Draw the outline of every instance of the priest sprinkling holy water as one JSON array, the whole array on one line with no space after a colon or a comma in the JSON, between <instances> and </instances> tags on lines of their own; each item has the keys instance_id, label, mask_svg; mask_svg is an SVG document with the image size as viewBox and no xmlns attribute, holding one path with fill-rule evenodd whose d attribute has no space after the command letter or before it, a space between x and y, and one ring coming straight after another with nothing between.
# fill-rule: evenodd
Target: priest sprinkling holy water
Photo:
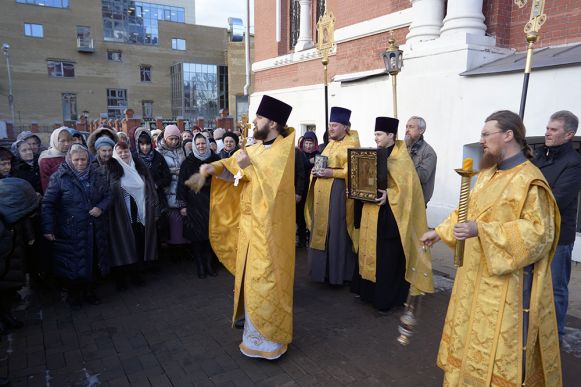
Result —
<instances>
[{"instance_id":1,"label":"priest sprinkling holy water","mask_svg":"<svg viewBox=\"0 0 581 387\"><path fill-rule=\"evenodd\" d=\"M201 166L199 175L191 176L190 186L195 190L207 176L213 175L210 210L210 241L215 252L222 263L235 277L233 322L241 318L245 318L243 337L240 349L245 356L273 360L283 355L292 340L293 318L292 314L295 255L295 220L294 153L295 131L285 125L293 107L270 96L264 95L253 120L255 145L243 147L229 158Z\"/></svg>"}]
</instances>

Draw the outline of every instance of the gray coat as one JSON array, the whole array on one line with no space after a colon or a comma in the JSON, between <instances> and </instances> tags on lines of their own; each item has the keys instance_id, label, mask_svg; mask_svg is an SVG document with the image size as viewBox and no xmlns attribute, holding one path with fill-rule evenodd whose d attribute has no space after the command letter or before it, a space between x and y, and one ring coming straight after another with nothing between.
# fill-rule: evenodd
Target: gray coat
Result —
<instances>
[{"instance_id":1,"label":"gray coat","mask_svg":"<svg viewBox=\"0 0 581 387\"><path fill-rule=\"evenodd\" d=\"M437 156L433 148L422 137L408 149L415 166L422 188L426 206L432 196L435 183L435 176L437 160Z\"/></svg>"}]
</instances>

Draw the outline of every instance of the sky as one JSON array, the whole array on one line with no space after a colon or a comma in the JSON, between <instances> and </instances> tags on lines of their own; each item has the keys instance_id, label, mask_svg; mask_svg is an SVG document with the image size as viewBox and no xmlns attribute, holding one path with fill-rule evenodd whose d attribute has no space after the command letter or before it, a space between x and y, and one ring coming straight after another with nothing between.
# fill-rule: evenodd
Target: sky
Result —
<instances>
[{"instance_id":1,"label":"sky","mask_svg":"<svg viewBox=\"0 0 581 387\"><path fill-rule=\"evenodd\" d=\"M196 12L196 24L220 27L228 27L228 17L236 17L242 19L245 25L246 13L246 0L195 0ZM251 23L250 21L251 30L254 30L253 15L253 6L254 0L250 0L251 7L250 11Z\"/></svg>"}]
</instances>

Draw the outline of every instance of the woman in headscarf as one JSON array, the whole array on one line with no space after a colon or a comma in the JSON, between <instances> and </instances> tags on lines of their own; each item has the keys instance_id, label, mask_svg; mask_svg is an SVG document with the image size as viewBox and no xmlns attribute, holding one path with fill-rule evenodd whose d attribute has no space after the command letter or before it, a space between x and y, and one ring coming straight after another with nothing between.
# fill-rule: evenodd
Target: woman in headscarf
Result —
<instances>
[{"instance_id":1,"label":"woman in headscarf","mask_svg":"<svg viewBox=\"0 0 581 387\"><path fill-rule=\"evenodd\" d=\"M197 134L194 138L195 145L190 155L185 160L180 171L177 194L178 202L181 206L180 214L185 218L184 225L184 236L192 242L192 252L197 262L198 278L204 278L208 275L215 276L216 272L212 265L213 255L209 240L209 223L210 189L211 179L207 179L205 185L198 194L184 186L185 181L191 176L199 171L201 165L213 162L220 159L210 148L208 139L201 134Z\"/></svg>"},{"instance_id":2,"label":"woman in headscarf","mask_svg":"<svg viewBox=\"0 0 581 387\"><path fill-rule=\"evenodd\" d=\"M21 140L29 144L30 145L35 156L37 157L40 155L41 151L45 150L42 146L41 140L39 136L30 131L22 131L17 137L17 141Z\"/></svg>"},{"instance_id":3,"label":"woman in headscarf","mask_svg":"<svg viewBox=\"0 0 581 387\"><path fill-rule=\"evenodd\" d=\"M13 176L26 180L31 184L36 192L42 193L40 175L38 163L38 156L35 155L30 144L22 140L17 140L11 145L11 150L15 157L15 161L13 167Z\"/></svg>"},{"instance_id":4,"label":"woman in headscarf","mask_svg":"<svg viewBox=\"0 0 581 387\"><path fill-rule=\"evenodd\" d=\"M316 155L320 154L316 132L308 131L298 140L298 149L303 152L304 157L302 157L304 168L304 174L306 177L306 184L304 184L304 189L301 195L301 200L297 203L296 210L296 217L298 238L297 247L306 247L308 244L309 236L309 232L306 226L304 211L306 201L309 188L309 177L314 166ZM295 160L299 160L298 156Z\"/></svg>"},{"instance_id":5,"label":"woman in headscarf","mask_svg":"<svg viewBox=\"0 0 581 387\"><path fill-rule=\"evenodd\" d=\"M164 130L162 141L158 137L158 146L157 150L164 158L169 168L171 176L171 182L165 191L168 207L169 234L166 239L166 243L171 246L176 246L189 244L189 241L183 237L183 220L180 214L180 207L177 202L176 195L179 174L181 165L185 159L185 155L181 145L180 129L175 125L168 125Z\"/></svg>"},{"instance_id":6,"label":"woman in headscarf","mask_svg":"<svg viewBox=\"0 0 581 387\"><path fill-rule=\"evenodd\" d=\"M74 144L66 155L66 160L51 177L42 202L42 226L44 236L51 244L53 272L62 282L68 293L67 300L72 309L80 309L83 300L94 305L101 303L94 291L94 282L98 274L105 275L109 268L108 227L107 213L111 200L107 179L103 172L89 162L89 153L85 146Z\"/></svg>"},{"instance_id":7,"label":"woman in headscarf","mask_svg":"<svg viewBox=\"0 0 581 387\"><path fill-rule=\"evenodd\" d=\"M46 191L51 175L59 169L59 167L64 160L72 142L72 137L67 127L63 126L53 131L50 137L50 145L49 149L42 152L39 157L38 163L40 172L41 186L42 190Z\"/></svg>"},{"instance_id":8,"label":"woman in headscarf","mask_svg":"<svg viewBox=\"0 0 581 387\"><path fill-rule=\"evenodd\" d=\"M135 133L136 145L136 155L145 165L149 170L157 191L160 210L163 212L167 207L167 203L164 190L168 187L171 181L171 176L169 168L163 156L158 152L156 152L153 146L153 139L148 129L141 127L136 129Z\"/></svg>"},{"instance_id":9,"label":"woman in headscarf","mask_svg":"<svg viewBox=\"0 0 581 387\"><path fill-rule=\"evenodd\" d=\"M115 279L119 290L125 289L129 279L136 285L141 285L145 282L141 279L142 263L157 260L157 239L156 220L158 216L158 201L154 183L145 164L140 160L131 155L129 145L121 141L115 145L113 152L113 159L106 164L110 183L112 201L109 226L110 231L111 261L112 273Z\"/></svg>"},{"instance_id":10,"label":"woman in headscarf","mask_svg":"<svg viewBox=\"0 0 581 387\"><path fill-rule=\"evenodd\" d=\"M219 153L220 158L223 159L231 157L239 148L238 143L239 143L239 139L238 135L232 132L226 132L223 137L223 141L224 147Z\"/></svg>"}]
</instances>

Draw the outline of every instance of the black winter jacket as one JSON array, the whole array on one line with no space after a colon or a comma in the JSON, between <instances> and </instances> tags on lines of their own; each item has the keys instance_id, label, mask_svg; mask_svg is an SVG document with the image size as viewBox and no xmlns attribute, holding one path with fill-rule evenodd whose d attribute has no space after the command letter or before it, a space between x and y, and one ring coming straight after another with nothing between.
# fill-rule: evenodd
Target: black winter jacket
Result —
<instances>
[{"instance_id":1,"label":"black winter jacket","mask_svg":"<svg viewBox=\"0 0 581 387\"><path fill-rule=\"evenodd\" d=\"M578 194L581 189L581 156L573 147L573 143L569 142L562 145L554 147L543 147L536 150L535 154L534 163L541 171L547 180L551 188L561 214L561 226L559 242L560 245L571 244L575 242L576 228L576 222L578 206Z\"/></svg>"},{"instance_id":2,"label":"black winter jacket","mask_svg":"<svg viewBox=\"0 0 581 387\"><path fill-rule=\"evenodd\" d=\"M91 280L93 276L93 266L95 262L102 275L109 269L108 216L107 212L111 201L109 186L107 179L103 171L90 164L89 182L91 186L90 195L87 195L76 175L66 163L62 163L58 170L51 177L42 202L42 222L43 234L53 234L57 240L51 242L54 274L58 277L70 280ZM95 218L88 213L94 207L100 208L103 212L99 217Z\"/></svg>"}]
</instances>

